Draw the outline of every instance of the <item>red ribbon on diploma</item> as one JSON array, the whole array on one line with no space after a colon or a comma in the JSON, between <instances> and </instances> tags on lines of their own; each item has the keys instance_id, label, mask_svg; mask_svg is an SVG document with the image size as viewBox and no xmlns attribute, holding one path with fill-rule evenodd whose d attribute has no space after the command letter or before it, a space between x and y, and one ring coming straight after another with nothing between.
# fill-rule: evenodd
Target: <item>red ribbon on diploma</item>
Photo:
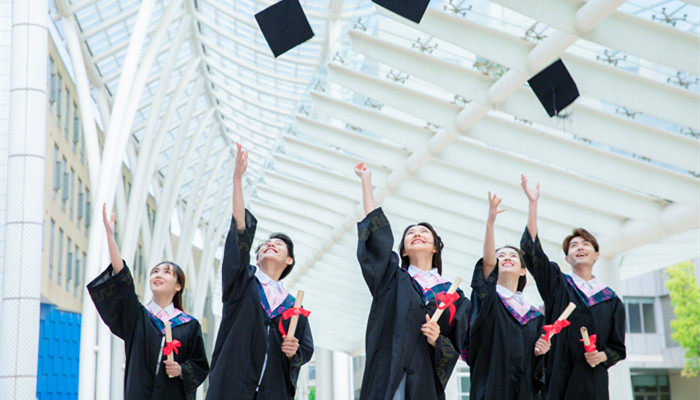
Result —
<instances>
[{"instance_id":1,"label":"red ribbon on diploma","mask_svg":"<svg viewBox=\"0 0 700 400\"><path fill-rule=\"evenodd\" d=\"M586 346L584 343L584 348L586 352L592 352L597 350L596 347L596 335L594 334L592 335L590 335L589 338L590 344ZM583 339L581 339L579 340L583 342Z\"/></svg>"},{"instance_id":2,"label":"red ribbon on diploma","mask_svg":"<svg viewBox=\"0 0 700 400\"><path fill-rule=\"evenodd\" d=\"M172 340L174 341L168 342L166 343L163 349L163 355L167 356L168 355L172 353L174 350L175 354L179 354L178 352L178 348L181 347L181 342L177 340Z\"/></svg>"},{"instance_id":3,"label":"red ribbon on diploma","mask_svg":"<svg viewBox=\"0 0 700 400\"><path fill-rule=\"evenodd\" d=\"M562 320L557 320L552 324L543 326L543 329L546 333L545 338L548 342L553 334L558 334L563 328L568 326L571 324L568 320L564 319Z\"/></svg>"},{"instance_id":4,"label":"red ribbon on diploma","mask_svg":"<svg viewBox=\"0 0 700 400\"><path fill-rule=\"evenodd\" d=\"M456 312L456 308L454 304L459 298L459 293L455 292L449 294L440 292L437 296L438 301L437 306L438 309L444 309L449 307L450 316L448 325L450 325ZM438 303L442 301L442 304Z\"/></svg>"},{"instance_id":5,"label":"red ribbon on diploma","mask_svg":"<svg viewBox=\"0 0 700 400\"><path fill-rule=\"evenodd\" d=\"M284 311L279 321L278 328L280 332L283 336L286 336L286 333L283 327L282 322L284 320L290 319L293 315L294 316L302 315L308 318L310 311L302 308L293 307Z\"/></svg>"}]
</instances>

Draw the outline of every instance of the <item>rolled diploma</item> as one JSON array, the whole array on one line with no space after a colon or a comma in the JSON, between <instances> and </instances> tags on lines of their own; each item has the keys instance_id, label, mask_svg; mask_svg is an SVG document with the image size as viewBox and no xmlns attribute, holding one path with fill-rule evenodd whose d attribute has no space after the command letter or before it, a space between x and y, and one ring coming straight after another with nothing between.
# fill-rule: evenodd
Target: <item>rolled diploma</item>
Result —
<instances>
[{"instance_id":1,"label":"rolled diploma","mask_svg":"<svg viewBox=\"0 0 700 400\"><path fill-rule=\"evenodd\" d=\"M460 277L456 277L452 283L450 287L447 292L447 294L451 294L455 292L457 289L462 280ZM432 322L437 322L441 316L444 310L444 308L442 309L438 308L433 315L431 319ZM441 301L440 306L443 306L444 302L443 304Z\"/></svg>"},{"instance_id":2,"label":"rolled diploma","mask_svg":"<svg viewBox=\"0 0 700 400\"><path fill-rule=\"evenodd\" d=\"M165 329L166 343L168 343L172 342L172 333L171 322L166 320L165 325ZM171 362L174 361L174 355L172 350L167 356L167 360ZM171 378L173 378L173 376L169 375L167 375Z\"/></svg>"},{"instance_id":3,"label":"rolled diploma","mask_svg":"<svg viewBox=\"0 0 700 400\"><path fill-rule=\"evenodd\" d=\"M572 302L569 302L568 306L566 308L562 313L558 319L558 321L564 320L567 319L577 306ZM555 334L555 332L552 332L549 338L551 341L551 339Z\"/></svg>"},{"instance_id":4,"label":"rolled diploma","mask_svg":"<svg viewBox=\"0 0 700 400\"><path fill-rule=\"evenodd\" d=\"M581 327L580 329L584 345L587 347L588 346L590 346L590 339L586 327Z\"/></svg>"},{"instance_id":5,"label":"rolled diploma","mask_svg":"<svg viewBox=\"0 0 700 400\"><path fill-rule=\"evenodd\" d=\"M299 315L293 315L290 320L289 329L288 328L287 336L294 336L298 322ZM295 298L294 308L300 308L302 304L304 293L301 289L297 293L296 300Z\"/></svg>"}]
</instances>

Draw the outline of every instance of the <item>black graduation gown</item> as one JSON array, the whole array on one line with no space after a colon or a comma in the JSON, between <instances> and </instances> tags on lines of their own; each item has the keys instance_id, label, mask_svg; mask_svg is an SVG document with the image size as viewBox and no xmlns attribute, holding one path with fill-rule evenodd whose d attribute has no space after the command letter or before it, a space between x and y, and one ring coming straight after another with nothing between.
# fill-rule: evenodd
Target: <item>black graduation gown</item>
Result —
<instances>
[{"instance_id":1,"label":"black graduation gown","mask_svg":"<svg viewBox=\"0 0 700 400\"><path fill-rule=\"evenodd\" d=\"M519 247L525 252L527 266L536 281L538 290L545 304L545 324L552 324L561 314L571 301L577 306L568 319L572 323L552 338L546 366L547 398L555 400L565 399L598 400L609 399L607 369L626 357L625 338L625 313L623 303L611 289L607 287L589 298L578 289L571 277L564 274L556 263L550 261L542 249L538 236L533 240L526 228ZM606 353L607 361L592 368L585 360L580 331L581 326L586 326L589 333L597 336L597 349Z\"/></svg>"},{"instance_id":2,"label":"black graduation gown","mask_svg":"<svg viewBox=\"0 0 700 400\"><path fill-rule=\"evenodd\" d=\"M282 312L294 306L294 298L290 295L276 310L270 310L265 294L255 275L256 268L250 264L250 252L255 233L257 221L249 210L245 212L246 230L242 233L238 232L233 217L226 241L222 266L223 314L212 357L207 399L268 400L290 400L294 398L299 370L302 365L310 360L314 349L310 327L306 318L300 315L295 335L300 341L298 352L289 360L281 349L282 335L278 330ZM286 333L291 320L287 319L282 322ZM262 382L260 378L267 353L267 361Z\"/></svg>"},{"instance_id":3,"label":"black graduation gown","mask_svg":"<svg viewBox=\"0 0 700 400\"><path fill-rule=\"evenodd\" d=\"M470 303L459 289L459 298L455 303L454 319L449 323L450 310L446 309L438 322L441 332L435 347L429 344L420 329L425 322L425 314L432 315L436 309L434 294L448 289L450 284L437 285L432 292L425 292L406 270L399 267L399 256L392 250L393 238L389 223L382 210L378 208L367 215L358 225L359 236L357 254L363 276L373 297L366 333L366 361L361 390L360 400L391 400L402 380L406 376L406 400L432 400L445 398L444 389L458 359L466 336Z\"/></svg>"},{"instance_id":4,"label":"black graduation gown","mask_svg":"<svg viewBox=\"0 0 700 400\"><path fill-rule=\"evenodd\" d=\"M132 275L126 265L118 274L112 276L113 271L111 263L105 271L87 285L87 289L102 319L114 335L124 340L125 346L126 363L124 389L124 399L129 400L162 399L195 399L197 387L206 379L209 368L199 322L193 317L183 313L172 318L171 323L173 340L178 340L181 344L173 358L182 367L182 377L169 378L165 371L164 356L161 357L165 333L165 324L140 303L135 293Z\"/></svg>"},{"instance_id":5,"label":"black graduation gown","mask_svg":"<svg viewBox=\"0 0 700 400\"><path fill-rule=\"evenodd\" d=\"M498 277L498 264L485 281L483 274L483 260L479 260L475 267L472 280L472 320L470 326L470 368L471 384L470 399L475 400L493 399L506 400L526 400L541 399L541 389L544 384L544 356L534 357L534 346L541 334L544 317L540 311L532 306L529 312L522 316L505 304L496 289Z\"/></svg>"}]
</instances>

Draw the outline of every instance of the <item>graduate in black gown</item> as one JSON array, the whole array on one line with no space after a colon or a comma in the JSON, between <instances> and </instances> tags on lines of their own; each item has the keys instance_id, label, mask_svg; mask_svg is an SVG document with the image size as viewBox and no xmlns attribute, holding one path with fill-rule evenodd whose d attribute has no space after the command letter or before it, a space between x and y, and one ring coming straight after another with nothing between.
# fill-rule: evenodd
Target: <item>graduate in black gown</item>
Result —
<instances>
[{"instance_id":1,"label":"graduate in black gown","mask_svg":"<svg viewBox=\"0 0 700 400\"><path fill-rule=\"evenodd\" d=\"M185 287L185 275L178 265L167 261L161 262L151 270L149 281L153 299L145 308L136 296L132 275L120 255L114 236L114 214L109 220L103 204L103 220L107 235L111 264L100 275L87 285L87 289L102 319L114 334L124 340L126 359L124 394L125 400L168 399L195 399L197 387L205 380L209 369L199 321L182 311L182 293ZM170 321L174 346L174 361L168 361L163 353L165 345L165 321Z\"/></svg>"},{"instance_id":2,"label":"graduate in black gown","mask_svg":"<svg viewBox=\"0 0 700 400\"><path fill-rule=\"evenodd\" d=\"M295 298L288 294L279 281L290 273L294 265L293 243L287 235L276 233L256 248L258 269L250 263L250 252L257 222L251 212L245 209L242 188L242 178L247 166L247 153L239 144L233 180L233 217L225 245L222 269L223 314L212 357L210 378L207 399L266 400L290 400L294 398L300 367L312 357L314 347L310 328L306 316L299 316L295 336L282 335L289 329L290 313L294 306Z\"/></svg>"},{"instance_id":3,"label":"graduate in black gown","mask_svg":"<svg viewBox=\"0 0 700 400\"><path fill-rule=\"evenodd\" d=\"M470 303L459 289L450 301L454 302L445 310L438 322L428 322L436 309L436 298L447 300L445 294L452 283L441 277L441 252L444 244L429 223L420 223L406 228L399 249L400 256L392 251L393 237L389 223L381 208L376 208L371 183L371 173L360 163L354 171L362 180L364 209L367 216L357 225L359 236L357 254L363 276L372 296L372 302L366 330L366 360L360 396L360 400L430 400L445 398L444 390L460 354L467 332Z\"/></svg>"},{"instance_id":4,"label":"graduate in black gown","mask_svg":"<svg viewBox=\"0 0 700 400\"><path fill-rule=\"evenodd\" d=\"M489 208L484 245L484 256L475 266L472 282L472 319L470 327L470 351L471 383L470 400L496 399L503 400L528 400L541 399L541 390L544 384L544 355L551 346L542 333L544 315L524 299L522 292L526 284L526 266L520 250L510 245L495 250L494 226L497 215L506 210L498 208L502 200L489 192Z\"/></svg>"},{"instance_id":5,"label":"graduate in black gown","mask_svg":"<svg viewBox=\"0 0 700 400\"><path fill-rule=\"evenodd\" d=\"M529 209L527 227L521 239L521 249L525 252L527 266L536 281L538 290L544 302L546 314L545 323L552 324L571 301L577 306L568 319L571 324L551 339L552 347L547 359L546 377L547 387L547 399L557 400L564 399L609 399L607 369L626 357L625 338L625 313L623 303L613 290L597 280L593 274L593 266L599 255L599 248L595 237L583 228L576 229L564 240L563 250L572 269L572 274L564 274L556 263L550 261L542 249L537 233L537 204L539 197L539 184L534 188L528 187L526 178L523 174L521 183L529 202ZM584 325L589 333L596 335L595 351L586 352L582 343L580 329Z\"/></svg>"}]
</instances>

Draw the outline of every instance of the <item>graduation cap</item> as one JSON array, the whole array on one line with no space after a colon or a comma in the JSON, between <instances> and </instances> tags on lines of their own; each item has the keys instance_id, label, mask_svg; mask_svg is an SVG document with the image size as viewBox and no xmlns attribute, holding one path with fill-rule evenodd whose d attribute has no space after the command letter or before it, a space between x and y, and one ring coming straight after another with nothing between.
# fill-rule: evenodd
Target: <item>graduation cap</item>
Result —
<instances>
[{"instance_id":1,"label":"graduation cap","mask_svg":"<svg viewBox=\"0 0 700 400\"><path fill-rule=\"evenodd\" d=\"M259 12L255 16L256 20L275 58L296 46L312 38L314 34L301 6L299 0L282 0Z\"/></svg>"},{"instance_id":2,"label":"graduation cap","mask_svg":"<svg viewBox=\"0 0 700 400\"><path fill-rule=\"evenodd\" d=\"M371 0L375 3L385 8L414 22L419 23L427 9L430 0Z\"/></svg>"},{"instance_id":3,"label":"graduation cap","mask_svg":"<svg viewBox=\"0 0 700 400\"><path fill-rule=\"evenodd\" d=\"M551 118L560 112L577 98L579 97L579 92L575 83L561 59L559 59L530 79L528 82L531 88Z\"/></svg>"}]
</instances>

